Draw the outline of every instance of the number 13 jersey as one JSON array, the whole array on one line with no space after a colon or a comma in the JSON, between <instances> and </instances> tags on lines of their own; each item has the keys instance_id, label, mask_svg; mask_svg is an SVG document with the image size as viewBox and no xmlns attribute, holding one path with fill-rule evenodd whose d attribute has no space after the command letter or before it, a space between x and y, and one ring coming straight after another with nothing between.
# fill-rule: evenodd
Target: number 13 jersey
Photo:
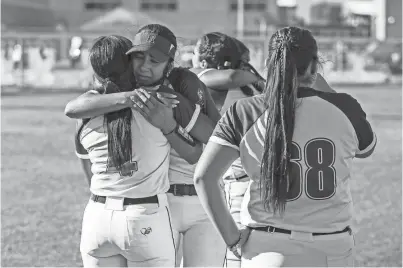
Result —
<instances>
[{"instance_id":1,"label":"number 13 jersey","mask_svg":"<svg viewBox=\"0 0 403 268\"><path fill-rule=\"evenodd\" d=\"M342 230L352 222L353 207L350 189L351 169L353 157L364 158L369 156L374 150L376 143L376 137L359 103L348 94L320 92L310 88L299 88L295 117L295 126L292 145L290 149L291 155L291 164L290 175L293 179L293 183L288 192L288 198L284 215L281 217L265 210L261 197L261 193L259 185L261 161L263 156L266 131L267 109L263 95L240 100L229 108L217 125L210 141L239 150L243 166L251 181L243 201L241 212L241 223L250 227L271 226L286 229L305 232L332 232Z\"/></svg>"}]
</instances>

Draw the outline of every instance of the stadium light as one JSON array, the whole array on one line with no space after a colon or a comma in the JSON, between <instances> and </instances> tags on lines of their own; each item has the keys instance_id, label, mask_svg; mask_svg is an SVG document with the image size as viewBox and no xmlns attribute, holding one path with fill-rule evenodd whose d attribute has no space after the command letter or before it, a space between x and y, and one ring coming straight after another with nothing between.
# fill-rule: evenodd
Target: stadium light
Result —
<instances>
[{"instance_id":1,"label":"stadium light","mask_svg":"<svg viewBox=\"0 0 403 268\"><path fill-rule=\"evenodd\" d=\"M242 40L244 35L244 0L237 0L237 38L240 40Z\"/></svg>"}]
</instances>

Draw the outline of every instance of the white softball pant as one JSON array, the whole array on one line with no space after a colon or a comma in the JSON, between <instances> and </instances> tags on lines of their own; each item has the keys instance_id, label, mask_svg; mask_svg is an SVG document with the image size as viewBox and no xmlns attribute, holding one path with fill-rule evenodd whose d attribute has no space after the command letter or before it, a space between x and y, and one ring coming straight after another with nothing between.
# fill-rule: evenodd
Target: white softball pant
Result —
<instances>
[{"instance_id":1,"label":"white softball pant","mask_svg":"<svg viewBox=\"0 0 403 268\"><path fill-rule=\"evenodd\" d=\"M124 206L119 198L107 198L105 204L96 202L90 200L85 210L83 219L80 250L85 268L96 267L174 267L175 263L175 252L172 229L169 215L170 213L166 194L160 194L158 197L158 203L131 205Z\"/></svg>"},{"instance_id":2,"label":"white softball pant","mask_svg":"<svg viewBox=\"0 0 403 268\"><path fill-rule=\"evenodd\" d=\"M242 249L242 254L241 267L245 268L254 267L349 267L354 267L354 241L353 234L346 232L334 234L314 236L310 233L297 232L293 231L289 234L252 230L249 238Z\"/></svg>"},{"instance_id":3,"label":"white softball pant","mask_svg":"<svg viewBox=\"0 0 403 268\"><path fill-rule=\"evenodd\" d=\"M226 248L226 244L208 217L197 196L178 196L168 193L169 207L170 205L176 247L177 251L177 256L176 267L223 267L225 258Z\"/></svg>"}]
</instances>

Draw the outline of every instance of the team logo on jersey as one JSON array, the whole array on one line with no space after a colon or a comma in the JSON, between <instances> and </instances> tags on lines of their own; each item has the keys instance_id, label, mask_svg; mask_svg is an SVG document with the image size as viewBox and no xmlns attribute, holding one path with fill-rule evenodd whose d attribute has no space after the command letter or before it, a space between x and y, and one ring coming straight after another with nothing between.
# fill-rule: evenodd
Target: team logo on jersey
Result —
<instances>
[{"instance_id":1,"label":"team logo on jersey","mask_svg":"<svg viewBox=\"0 0 403 268\"><path fill-rule=\"evenodd\" d=\"M152 232L152 228L150 227L146 228L143 228L139 231L145 236L146 236Z\"/></svg>"}]
</instances>

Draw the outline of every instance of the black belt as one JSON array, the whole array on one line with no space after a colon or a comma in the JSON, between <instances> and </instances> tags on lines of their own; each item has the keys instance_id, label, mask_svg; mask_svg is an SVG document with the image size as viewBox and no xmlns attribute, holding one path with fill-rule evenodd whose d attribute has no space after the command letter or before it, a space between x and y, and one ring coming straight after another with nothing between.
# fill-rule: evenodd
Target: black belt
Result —
<instances>
[{"instance_id":1,"label":"black belt","mask_svg":"<svg viewBox=\"0 0 403 268\"><path fill-rule=\"evenodd\" d=\"M240 180L248 177L249 176L245 174L245 175L235 178L236 181L239 181Z\"/></svg>"},{"instance_id":2,"label":"black belt","mask_svg":"<svg viewBox=\"0 0 403 268\"><path fill-rule=\"evenodd\" d=\"M123 205L134 205L138 204L159 203L158 201L158 197L155 195L153 196L142 198L124 198ZM107 196L100 196L92 194L91 195L91 200L93 200L94 202L103 203L103 205L106 201Z\"/></svg>"},{"instance_id":3,"label":"black belt","mask_svg":"<svg viewBox=\"0 0 403 268\"><path fill-rule=\"evenodd\" d=\"M168 193L171 193L176 196L185 196L183 195L192 196L197 195L194 185L190 184L172 184L174 185L170 185L170 187L168 191Z\"/></svg>"},{"instance_id":4,"label":"black belt","mask_svg":"<svg viewBox=\"0 0 403 268\"><path fill-rule=\"evenodd\" d=\"M263 231L267 232L272 233L276 232L286 234L291 234L292 231L284 229L274 227L270 226L266 226L268 227L252 227L250 228L256 230L261 231ZM346 228L340 231L333 232L329 233L313 233L312 232L313 236L327 235L337 234L341 233L348 232L351 234L352 231L350 227L348 225Z\"/></svg>"},{"instance_id":5,"label":"black belt","mask_svg":"<svg viewBox=\"0 0 403 268\"><path fill-rule=\"evenodd\" d=\"M243 175L239 177L234 178L233 176L227 176L223 178L225 181L237 181L241 180L245 178L248 178L248 175L244 174L246 175Z\"/></svg>"}]
</instances>

